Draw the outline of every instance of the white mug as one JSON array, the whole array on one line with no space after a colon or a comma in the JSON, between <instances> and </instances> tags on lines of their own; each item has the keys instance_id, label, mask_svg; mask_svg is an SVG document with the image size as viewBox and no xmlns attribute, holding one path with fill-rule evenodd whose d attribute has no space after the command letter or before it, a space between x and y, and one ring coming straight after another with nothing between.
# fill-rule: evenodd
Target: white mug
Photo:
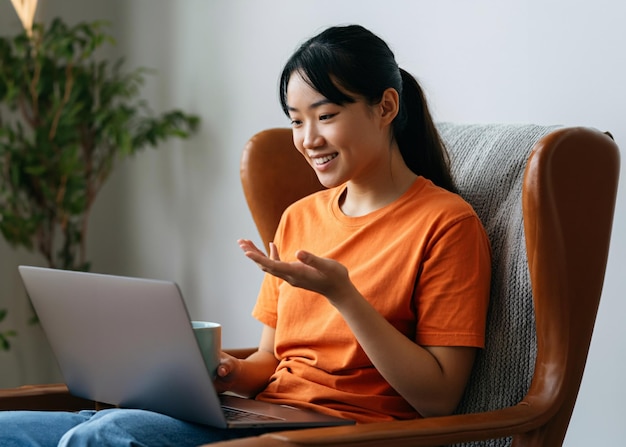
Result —
<instances>
[{"instance_id":1,"label":"white mug","mask_svg":"<svg viewBox=\"0 0 626 447\"><path fill-rule=\"evenodd\" d=\"M219 323L203 321L192 321L192 326L199 346L201 351L208 371L212 378L216 378L216 372L220 361L221 345L221 326Z\"/></svg>"}]
</instances>

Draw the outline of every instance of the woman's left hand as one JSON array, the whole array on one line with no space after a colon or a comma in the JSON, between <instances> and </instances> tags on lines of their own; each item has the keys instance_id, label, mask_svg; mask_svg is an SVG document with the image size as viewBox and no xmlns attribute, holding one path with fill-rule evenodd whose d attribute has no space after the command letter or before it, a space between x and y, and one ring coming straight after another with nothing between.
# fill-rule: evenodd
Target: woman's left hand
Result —
<instances>
[{"instance_id":1,"label":"woman's left hand","mask_svg":"<svg viewBox=\"0 0 626 447\"><path fill-rule=\"evenodd\" d=\"M296 262L281 262L276 244L270 243L270 253L268 257L249 240L242 239L238 241L240 247L248 258L252 260L264 271L284 280L293 286L305 289L322 294L334 303L356 290L349 277L347 267L331 259L319 257L311 253L301 250L296 253Z\"/></svg>"}]
</instances>

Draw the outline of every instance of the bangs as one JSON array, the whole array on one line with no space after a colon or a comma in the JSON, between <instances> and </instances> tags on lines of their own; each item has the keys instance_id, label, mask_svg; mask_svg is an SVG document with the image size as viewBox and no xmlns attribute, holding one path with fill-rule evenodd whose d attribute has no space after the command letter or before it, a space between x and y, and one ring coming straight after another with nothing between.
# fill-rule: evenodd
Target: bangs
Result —
<instances>
[{"instance_id":1,"label":"bangs","mask_svg":"<svg viewBox=\"0 0 626 447\"><path fill-rule=\"evenodd\" d=\"M344 65L339 61L339 57L330 50L319 45L312 45L298 52L289 60L284 69L280 81L280 99L283 112L288 115L287 100L287 86L292 75L297 74L310 86L331 102L340 105L356 102L355 98L349 95L342 90L338 84L340 79L346 79L340 68Z\"/></svg>"}]
</instances>

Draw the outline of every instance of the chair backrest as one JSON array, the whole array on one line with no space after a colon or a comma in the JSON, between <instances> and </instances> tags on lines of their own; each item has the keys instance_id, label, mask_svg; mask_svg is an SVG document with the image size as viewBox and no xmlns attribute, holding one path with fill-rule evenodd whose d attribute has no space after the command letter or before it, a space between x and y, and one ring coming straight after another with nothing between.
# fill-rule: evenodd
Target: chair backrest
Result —
<instances>
[{"instance_id":1,"label":"chair backrest","mask_svg":"<svg viewBox=\"0 0 626 447\"><path fill-rule=\"evenodd\" d=\"M522 184L527 160L534 145L538 140L553 131L556 127L493 125L482 126L441 124L439 130L450 154L452 173L461 196L473 206L484 225L490 240L492 249L492 283L485 349L479 352L474 369L464 396L457 413L477 413L515 405L522 400L529 389L537 353L533 298L529 277L523 224L522 199ZM507 439L491 440L490 445L507 445L511 441Z\"/></svg>"},{"instance_id":2,"label":"chair backrest","mask_svg":"<svg viewBox=\"0 0 626 447\"><path fill-rule=\"evenodd\" d=\"M601 292L608 251L619 169L619 152L610 137L594 129L527 125L465 125L442 123L438 127L450 153L452 172L460 193L476 210L489 235L493 253L493 275L486 348L480 353L458 413L480 413L521 405L531 409L529 419L516 430L515 445L560 445L563 441L581 381ZM295 200L322 188L312 171L293 146L290 129L271 129L255 135L246 146L242 160L241 173L244 190L253 217L266 246L272 239L282 211ZM499 446L512 444L513 436L508 436L479 444Z\"/></svg>"},{"instance_id":3,"label":"chair backrest","mask_svg":"<svg viewBox=\"0 0 626 447\"><path fill-rule=\"evenodd\" d=\"M303 197L317 191L323 189L314 172L294 147L292 139L292 133L290 129L279 128L262 131L252 137L248 142L243 152L240 167L240 175L244 192L249 208L266 250L269 250L269 242L272 241L282 213L290 204Z\"/></svg>"},{"instance_id":4,"label":"chair backrest","mask_svg":"<svg viewBox=\"0 0 626 447\"><path fill-rule=\"evenodd\" d=\"M492 289L486 336L486 348L480 352L463 399L457 410L458 413L478 413L512 406L520 402L528 392L533 376L537 354L537 344L533 295L528 266L522 202L523 179L528 159L537 141L556 130L557 126L511 125L457 125L445 123L438 126L450 154L452 173L460 193L475 209L487 231L492 247ZM511 438L490 440L482 445L510 445Z\"/></svg>"}]
</instances>

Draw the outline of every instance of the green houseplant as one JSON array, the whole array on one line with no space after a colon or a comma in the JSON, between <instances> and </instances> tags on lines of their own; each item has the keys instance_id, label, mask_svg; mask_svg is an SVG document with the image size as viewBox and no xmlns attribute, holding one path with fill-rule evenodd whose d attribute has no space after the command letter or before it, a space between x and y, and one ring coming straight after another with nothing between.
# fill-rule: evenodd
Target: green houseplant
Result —
<instances>
[{"instance_id":1,"label":"green houseplant","mask_svg":"<svg viewBox=\"0 0 626 447\"><path fill-rule=\"evenodd\" d=\"M86 256L86 238L90 212L98 193L119 160L149 146L155 146L172 137L187 138L195 131L199 123L198 117L174 109L156 117L138 95L148 70L141 68L126 73L122 71L123 60L111 61L97 57L97 51L102 45L115 43L106 31L107 23L99 21L68 26L60 19L54 19L48 27L36 23L30 32L25 31L13 37L0 37L0 203L0 233L10 245L40 253L50 267L77 270L89 270L89 262ZM1 348L8 348L8 336L14 336L12 332L0 333Z\"/></svg>"},{"instance_id":2,"label":"green houseplant","mask_svg":"<svg viewBox=\"0 0 626 447\"><path fill-rule=\"evenodd\" d=\"M0 351L5 351L10 349L10 337L16 336L17 334L15 330L7 330L0 333ZM0 323L6 317L7 311L6 309L0 309Z\"/></svg>"}]
</instances>

